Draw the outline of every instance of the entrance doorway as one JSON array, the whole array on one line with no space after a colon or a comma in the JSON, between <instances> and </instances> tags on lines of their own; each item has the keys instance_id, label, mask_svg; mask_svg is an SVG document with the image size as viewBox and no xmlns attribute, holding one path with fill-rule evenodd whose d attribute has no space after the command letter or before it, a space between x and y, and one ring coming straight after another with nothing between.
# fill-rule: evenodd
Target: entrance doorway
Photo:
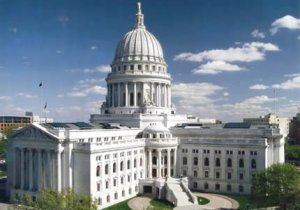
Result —
<instances>
[{"instance_id":1,"label":"entrance doorway","mask_svg":"<svg viewBox=\"0 0 300 210\"><path fill-rule=\"evenodd\" d=\"M143 186L143 192L146 194L152 194L152 186Z\"/></svg>"}]
</instances>

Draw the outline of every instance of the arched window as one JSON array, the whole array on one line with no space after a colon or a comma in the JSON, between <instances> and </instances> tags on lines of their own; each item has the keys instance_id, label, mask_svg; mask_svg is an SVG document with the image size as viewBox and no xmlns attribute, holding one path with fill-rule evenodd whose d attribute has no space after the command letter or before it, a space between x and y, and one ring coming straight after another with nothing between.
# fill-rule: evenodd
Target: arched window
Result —
<instances>
[{"instance_id":1,"label":"arched window","mask_svg":"<svg viewBox=\"0 0 300 210\"><path fill-rule=\"evenodd\" d=\"M232 167L232 162L231 158L228 158L227 161L227 167Z\"/></svg>"},{"instance_id":2,"label":"arched window","mask_svg":"<svg viewBox=\"0 0 300 210\"><path fill-rule=\"evenodd\" d=\"M193 162L194 165L198 165L198 158L196 157L194 157Z\"/></svg>"},{"instance_id":3,"label":"arched window","mask_svg":"<svg viewBox=\"0 0 300 210\"><path fill-rule=\"evenodd\" d=\"M142 99L141 94L139 91L137 94L137 100L138 106L142 106Z\"/></svg>"},{"instance_id":4,"label":"arched window","mask_svg":"<svg viewBox=\"0 0 300 210\"><path fill-rule=\"evenodd\" d=\"M253 159L251 161L251 167L252 169L256 169L256 161L257 160Z\"/></svg>"},{"instance_id":5,"label":"arched window","mask_svg":"<svg viewBox=\"0 0 300 210\"><path fill-rule=\"evenodd\" d=\"M113 173L117 172L116 171L116 163L113 163Z\"/></svg>"},{"instance_id":6,"label":"arched window","mask_svg":"<svg viewBox=\"0 0 300 210\"><path fill-rule=\"evenodd\" d=\"M115 200L118 199L118 193L116 191L114 195Z\"/></svg>"},{"instance_id":7,"label":"arched window","mask_svg":"<svg viewBox=\"0 0 300 210\"><path fill-rule=\"evenodd\" d=\"M130 160L128 160L127 163L127 169L130 169Z\"/></svg>"},{"instance_id":8,"label":"arched window","mask_svg":"<svg viewBox=\"0 0 300 210\"><path fill-rule=\"evenodd\" d=\"M105 174L108 174L109 168L108 164L106 164L105 167Z\"/></svg>"},{"instance_id":9,"label":"arched window","mask_svg":"<svg viewBox=\"0 0 300 210\"><path fill-rule=\"evenodd\" d=\"M157 163L157 158L156 157L152 157L152 164L156 165Z\"/></svg>"},{"instance_id":10,"label":"arched window","mask_svg":"<svg viewBox=\"0 0 300 210\"><path fill-rule=\"evenodd\" d=\"M96 171L96 176L99 177L100 175L100 166L97 166Z\"/></svg>"},{"instance_id":11,"label":"arched window","mask_svg":"<svg viewBox=\"0 0 300 210\"><path fill-rule=\"evenodd\" d=\"M239 161L239 167L242 168L244 167L244 161L245 160L241 159Z\"/></svg>"},{"instance_id":12,"label":"arched window","mask_svg":"<svg viewBox=\"0 0 300 210\"><path fill-rule=\"evenodd\" d=\"M134 168L136 168L137 162L135 158L134 161Z\"/></svg>"},{"instance_id":13,"label":"arched window","mask_svg":"<svg viewBox=\"0 0 300 210\"><path fill-rule=\"evenodd\" d=\"M187 157L183 157L183 165L187 165Z\"/></svg>"},{"instance_id":14,"label":"arched window","mask_svg":"<svg viewBox=\"0 0 300 210\"><path fill-rule=\"evenodd\" d=\"M216 162L215 161L216 166L216 167L220 167L221 163L220 165L220 158L216 158L216 161L215 159Z\"/></svg>"},{"instance_id":15,"label":"arched window","mask_svg":"<svg viewBox=\"0 0 300 210\"><path fill-rule=\"evenodd\" d=\"M130 106L134 106L134 93L130 93Z\"/></svg>"},{"instance_id":16,"label":"arched window","mask_svg":"<svg viewBox=\"0 0 300 210\"><path fill-rule=\"evenodd\" d=\"M124 165L122 160L120 163L120 170L123 171L123 165Z\"/></svg>"},{"instance_id":17,"label":"arched window","mask_svg":"<svg viewBox=\"0 0 300 210\"><path fill-rule=\"evenodd\" d=\"M209 159L206 157L204 160L204 166L209 166Z\"/></svg>"}]
</instances>

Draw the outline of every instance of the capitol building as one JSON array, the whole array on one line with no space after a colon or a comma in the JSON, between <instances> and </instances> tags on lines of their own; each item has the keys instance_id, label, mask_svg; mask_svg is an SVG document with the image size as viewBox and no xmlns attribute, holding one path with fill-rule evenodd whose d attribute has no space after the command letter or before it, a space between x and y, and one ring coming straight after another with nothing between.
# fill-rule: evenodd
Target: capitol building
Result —
<instances>
[{"instance_id":1,"label":"capitol building","mask_svg":"<svg viewBox=\"0 0 300 210\"><path fill-rule=\"evenodd\" d=\"M90 194L97 202L99 210L141 194L161 199L165 199L177 206L192 205L198 203L192 191L198 191L220 193L249 194L251 190L251 179L257 172L265 169L275 163L284 163L284 139L280 132L279 128L273 125L258 125L245 122L237 123L201 123L198 118L180 114L176 114L176 110L171 100L172 78L165 60L162 47L156 37L146 29L140 3L139 2L134 28L124 35L117 45L110 72L106 77L107 87L107 97L98 114L92 114L89 123L82 122L66 123L34 123L15 132L9 139L8 164L8 191L11 201L19 199L26 193L34 197L40 189L50 188L58 191L67 188L72 188L78 193Z\"/></svg>"}]
</instances>

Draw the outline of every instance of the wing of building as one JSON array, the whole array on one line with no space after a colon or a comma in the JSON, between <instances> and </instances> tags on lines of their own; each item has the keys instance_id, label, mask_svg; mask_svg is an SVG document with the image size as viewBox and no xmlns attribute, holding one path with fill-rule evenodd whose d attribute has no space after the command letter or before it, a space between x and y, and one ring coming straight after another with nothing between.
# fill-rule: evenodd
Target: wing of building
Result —
<instances>
[{"instance_id":1,"label":"wing of building","mask_svg":"<svg viewBox=\"0 0 300 210\"><path fill-rule=\"evenodd\" d=\"M97 200L99 209L109 206L140 194L150 195L154 197L168 200L176 206L192 205L197 202L191 190L220 193L237 193L246 194L250 193L251 179L256 172L264 169L275 163L285 161L280 158L283 146L279 129L270 125L251 125L247 123L209 123L187 115L178 115L171 101L171 80L159 41L146 29L140 3L138 3L138 11L133 29L124 35L117 46L114 59L111 65L112 70L107 77L107 94L106 101L102 104L100 113L91 115L90 123L35 123L14 133L9 139L8 172L8 193L12 201L20 198L27 192L34 197L39 190L46 188L58 190L68 187L74 188L76 192L90 194Z\"/></svg>"}]
</instances>

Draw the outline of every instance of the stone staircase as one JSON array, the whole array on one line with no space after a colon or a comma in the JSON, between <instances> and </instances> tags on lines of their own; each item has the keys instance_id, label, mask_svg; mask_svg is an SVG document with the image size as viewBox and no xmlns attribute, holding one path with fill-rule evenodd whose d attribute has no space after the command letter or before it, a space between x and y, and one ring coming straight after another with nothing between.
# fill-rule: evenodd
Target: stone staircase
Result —
<instances>
[{"instance_id":1,"label":"stone staircase","mask_svg":"<svg viewBox=\"0 0 300 210\"><path fill-rule=\"evenodd\" d=\"M188 188L186 183L181 179L168 178L167 183L167 192L166 190L167 196L167 200L172 203L176 206L188 206L192 205L197 204L197 200L196 198Z\"/></svg>"}]
</instances>

